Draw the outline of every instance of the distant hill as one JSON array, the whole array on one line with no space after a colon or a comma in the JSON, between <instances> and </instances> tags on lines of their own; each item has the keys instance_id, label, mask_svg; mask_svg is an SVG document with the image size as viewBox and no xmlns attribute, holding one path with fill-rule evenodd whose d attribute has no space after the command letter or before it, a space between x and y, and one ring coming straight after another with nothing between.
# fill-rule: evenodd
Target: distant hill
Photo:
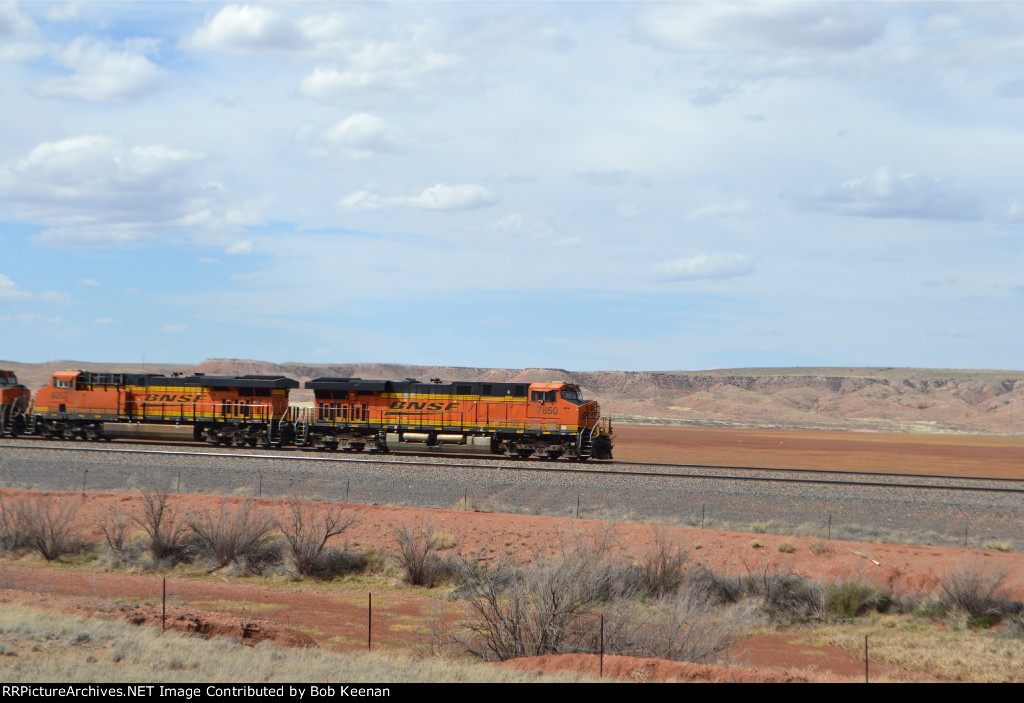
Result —
<instances>
[{"instance_id":1,"label":"distant hill","mask_svg":"<svg viewBox=\"0 0 1024 703\"><path fill-rule=\"evenodd\" d=\"M603 413L621 421L713 426L743 426L919 432L960 432L984 434L1024 434L1024 371L848 367L719 369L703 371L634 372L624 371L575 372L548 368L509 369L364 363L344 364L271 363L252 360L209 359L198 365L89 363L58 361L44 365L0 362L0 368L13 369L25 385L36 388L44 384L53 370L74 368L162 373L199 371L211 375L278 374L302 381L325 376L401 380L412 377L420 380L520 382L564 380L579 384L587 396L601 401ZM293 392L296 401L311 400L311 391Z\"/></svg>"}]
</instances>

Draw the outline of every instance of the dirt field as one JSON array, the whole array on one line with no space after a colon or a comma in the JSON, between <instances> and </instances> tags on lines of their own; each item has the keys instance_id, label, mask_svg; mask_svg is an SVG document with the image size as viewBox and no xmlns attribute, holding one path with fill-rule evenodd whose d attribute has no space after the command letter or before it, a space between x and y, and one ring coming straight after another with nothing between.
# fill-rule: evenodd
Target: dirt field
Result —
<instances>
[{"instance_id":1,"label":"dirt field","mask_svg":"<svg viewBox=\"0 0 1024 703\"><path fill-rule=\"evenodd\" d=\"M620 424L615 427L615 459L624 461L802 468L974 476L1009 477L1024 478L1024 436L927 435L828 431L697 428Z\"/></svg>"},{"instance_id":2,"label":"dirt field","mask_svg":"<svg viewBox=\"0 0 1024 703\"><path fill-rule=\"evenodd\" d=\"M620 459L737 465L757 465L1020 476L1024 465L1024 439L879 435L843 433L668 428L623 425L617 428L616 457ZM948 571L970 559L1006 573L1014 598L1024 599L1024 556L988 549L967 553L961 549L832 541L826 553L816 554L809 539L682 528L664 528L622 523L612 526L614 543L625 554L641 558L658 538L689 548L691 560L725 573L757 572L770 564L813 578L852 576L897 588L929 588ZM258 640L268 638L287 645L311 644L341 651L366 649L367 585L356 582L330 587L314 583L256 583L219 574L207 577L175 570L168 578L172 628ZM365 505L348 506L359 521L335 542L393 553L397 529L429 524L452 539L453 549L494 559L506 556L526 561L538 554L553 554L575 536L606 530L609 523L589 520ZM121 618L139 624L158 625L161 574L108 573L45 564L33 557L2 563L0 602L23 601L42 607ZM857 654L834 646L810 646L780 634L747 639L734 652L735 667L706 667L659 661L606 663L606 672L622 680L668 679L769 681L862 679L864 665ZM412 588L389 588L373 594L375 646L427 653L440 593ZM139 494L63 493L57 498L75 503L82 535L101 542L98 525L113 508L134 513L139 510ZM596 658L571 656L535 659L509 664L529 670L570 668L596 672ZM173 498L182 510L218 509L222 500L241 501L217 496L181 495ZM893 679L922 679L919 675L877 665L871 675ZM260 508L281 512L282 500L260 499ZM457 619L460 611L457 603L442 605L447 618ZM0 494L6 501L24 493L5 488ZM785 539L795 547L785 555L776 547Z\"/></svg>"}]
</instances>

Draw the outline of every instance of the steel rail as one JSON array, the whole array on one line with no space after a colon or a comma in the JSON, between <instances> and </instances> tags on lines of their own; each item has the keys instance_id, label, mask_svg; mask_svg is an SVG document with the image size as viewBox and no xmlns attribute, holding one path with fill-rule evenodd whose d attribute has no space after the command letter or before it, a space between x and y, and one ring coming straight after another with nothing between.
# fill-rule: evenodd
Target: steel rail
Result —
<instances>
[{"instance_id":1,"label":"steel rail","mask_svg":"<svg viewBox=\"0 0 1024 703\"><path fill-rule=\"evenodd\" d=\"M707 475L703 474L587 468L546 465L542 466L527 462L516 465L488 464L444 463L372 458L353 458L329 456L306 456L217 452L192 452L177 450L120 449L103 447L37 447L26 446L20 448L33 450L72 451L150 455L193 456L288 461L323 462L362 464L390 464L398 466L426 466L487 471L513 471L543 473L586 474L644 478L689 479L745 481L756 481L776 483L814 485L852 486L1024 494L1024 488L970 485L962 486L921 483L894 483L890 482L797 478L744 475ZM883 474L895 478L938 478L959 481L1015 481L1024 484L1022 480L1006 479L967 478L952 476L924 476L913 474ZM744 469L763 472L785 472L793 470L762 467L723 467L703 465L658 465L710 469ZM855 472L834 472L819 469L816 473L828 474L835 473L849 474ZM814 469L799 469L795 471L815 473ZM865 472L857 475L870 476L875 474Z\"/></svg>"}]
</instances>

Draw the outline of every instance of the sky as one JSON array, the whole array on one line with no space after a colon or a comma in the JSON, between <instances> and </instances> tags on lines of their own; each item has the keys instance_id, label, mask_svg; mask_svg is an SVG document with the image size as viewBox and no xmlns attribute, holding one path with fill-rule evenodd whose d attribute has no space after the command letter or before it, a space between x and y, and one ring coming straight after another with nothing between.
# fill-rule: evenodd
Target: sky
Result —
<instances>
[{"instance_id":1,"label":"sky","mask_svg":"<svg viewBox=\"0 0 1024 703\"><path fill-rule=\"evenodd\" d=\"M196 363L214 357L329 363L369 362L582 370L689 370L758 366L892 366L1021 369L1024 327L1024 3L970 2L436 2L0 2L0 359Z\"/></svg>"}]
</instances>

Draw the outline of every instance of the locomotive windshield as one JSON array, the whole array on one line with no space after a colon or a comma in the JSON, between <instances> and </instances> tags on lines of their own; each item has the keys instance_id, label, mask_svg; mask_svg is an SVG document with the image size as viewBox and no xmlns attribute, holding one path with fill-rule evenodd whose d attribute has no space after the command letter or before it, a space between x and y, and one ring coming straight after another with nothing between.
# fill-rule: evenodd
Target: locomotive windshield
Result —
<instances>
[{"instance_id":1,"label":"locomotive windshield","mask_svg":"<svg viewBox=\"0 0 1024 703\"><path fill-rule=\"evenodd\" d=\"M561 390L561 396L563 400L567 400L578 404L584 402L580 390Z\"/></svg>"}]
</instances>

